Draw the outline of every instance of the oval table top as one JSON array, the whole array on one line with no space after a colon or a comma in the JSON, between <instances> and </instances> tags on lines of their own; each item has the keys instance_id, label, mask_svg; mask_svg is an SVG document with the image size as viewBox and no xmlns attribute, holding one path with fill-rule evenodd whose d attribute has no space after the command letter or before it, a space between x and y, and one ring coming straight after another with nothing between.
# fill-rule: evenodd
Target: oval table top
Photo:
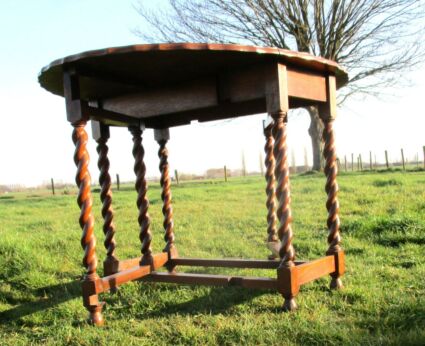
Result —
<instances>
[{"instance_id":1,"label":"oval table top","mask_svg":"<svg viewBox=\"0 0 425 346\"><path fill-rule=\"evenodd\" d=\"M145 44L99 49L68 56L54 61L41 70L38 79L42 87L55 94L63 96L63 67L67 65L72 66L87 75L106 82L104 83L86 83L80 90L82 99L97 99L105 96L110 97L122 94L129 88L136 86L150 87L166 85L187 80L195 80L204 76L232 69L272 60L277 60L288 65L336 75L337 87L341 87L347 83L348 79L347 73L343 68L333 61L303 53L277 48L227 44L187 43L166 43L162 44Z\"/></svg>"}]
</instances>

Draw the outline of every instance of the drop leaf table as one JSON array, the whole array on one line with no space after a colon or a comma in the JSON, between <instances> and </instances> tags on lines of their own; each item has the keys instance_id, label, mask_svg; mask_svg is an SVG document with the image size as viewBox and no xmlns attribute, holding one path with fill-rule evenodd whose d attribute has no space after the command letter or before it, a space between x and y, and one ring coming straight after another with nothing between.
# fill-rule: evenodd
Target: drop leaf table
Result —
<instances>
[{"instance_id":1,"label":"drop leaf table","mask_svg":"<svg viewBox=\"0 0 425 346\"><path fill-rule=\"evenodd\" d=\"M77 201L81 211L79 221L82 232L81 244L84 251L83 262L86 272L82 285L83 302L89 313L89 321L97 326L103 323L99 293L116 290L118 286L132 280L141 279L146 281L272 289L278 291L284 298L283 309L287 311L296 309L295 297L302 285L326 275L331 275L331 289L343 287L340 278L344 272L344 254L340 244L336 151L334 143L333 122L336 116L336 89L347 83L347 73L334 62L306 54L275 48L219 44L178 43L137 45L90 51L56 60L41 70L38 80L43 88L65 98L67 118L73 127L72 139L75 145L74 161L77 167L76 181L79 189ZM264 125L265 145L267 226L268 244L273 251L268 259L259 260L237 259L203 259L178 257L175 241L167 145L170 127L189 124L193 121L203 122L255 114L265 112L270 116ZM317 106L324 125L323 133L327 200L328 249L324 257L310 261L296 261L293 240L287 144L287 113L290 108ZM141 256L133 259L120 260L115 251L117 235L115 231L107 144L110 126L123 126L128 128L133 140L134 171L136 176L137 203ZM162 253L153 254L151 247L152 236L148 208L146 173L142 135L146 128L153 128L155 140L159 143L160 177L165 246ZM97 144L100 177L104 240L107 255L103 263L105 276L100 278L97 272L96 242L92 209L91 178L88 170L89 156L87 149L88 136L84 127L91 120L93 137ZM178 266L249 268L276 269L276 278L178 273ZM167 271L158 271L163 266Z\"/></svg>"}]
</instances>

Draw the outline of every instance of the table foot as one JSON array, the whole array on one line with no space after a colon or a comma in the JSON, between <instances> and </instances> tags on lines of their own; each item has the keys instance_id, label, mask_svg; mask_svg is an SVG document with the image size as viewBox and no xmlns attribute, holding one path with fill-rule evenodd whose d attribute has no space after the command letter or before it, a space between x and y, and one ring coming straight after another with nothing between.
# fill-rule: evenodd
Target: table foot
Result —
<instances>
[{"instance_id":1,"label":"table foot","mask_svg":"<svg viewBox=\"0 0 425 346\"><path fill-rule=\"evenodd\" d=\"M88 308L89 312L88 323L92 325L99 326L105 325L104 324L104 320L101 312L103 307L101 304L100 306L92 307Z\"/></svg>"},{"instance_id":2,"label":"table foot","mask_svg":"<svg viewBox=\"0 0 425 346\"><path fill-rule=\"evenodd\" d=\"M342 282L340 278L332 278L330 284L330 289L333 290L338 290L343 288L343 286Z\"/></svg>"},{"instance_id":3,"label":"table foot","mask_svg":"<svg viewBox=\"0 0 425 346\"><path fill-rule=\"evenodd\" d=\"M282 307L284 312L287 312L294 311L297 309L297 305L295 300L294 297L289 297L291 298L285 298L284 301L283 307Z\"/></svg>"},{"instance_id":4,"label":"table foot","mask_svg":"<svg viewBox=\"0 0 425 346\"><path fill-rule=\"evenodd\" d=\"M175 259L179 257L178 254L177 249L174 244L171 244L171 246L168 246L168 243L164 250L168 255L168 258L171 259ZM169 273L176 273L176 265L172 261L168 261L165 265Z\"/></svg>"}]
</instances>

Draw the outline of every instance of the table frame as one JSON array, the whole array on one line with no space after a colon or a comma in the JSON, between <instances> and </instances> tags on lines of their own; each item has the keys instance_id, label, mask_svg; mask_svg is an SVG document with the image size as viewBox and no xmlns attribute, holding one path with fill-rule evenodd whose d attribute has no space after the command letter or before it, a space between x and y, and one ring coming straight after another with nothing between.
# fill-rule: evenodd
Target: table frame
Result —
<instances>
[{"instance_id":1,"label":"table frame","mask_svg":"<svg viewBox=\"0 0 425 346\"><path fill-rule=\"evenodd\" d=\"M86 274L82 282L83 303L89 312L89 322L98 325L103 324L102 305L98 295L103 292L116 290L118 286L130 281L139 279L146 281L225 286L237 286L277 290L284 298L283 311L296 310L295 296L299 293L300 286L326 275L331 275L330 289L342 288L341 277L344 273L344 253L341 246L338 194L336 153L334 139L333 122L336 116L336 77L330 73L315 79L315 87L325 88L325 100L319 101L312 96L312 101L319 105L320 115L324 123L323 133L327 200L328 249L325 257L310 261L296 261L292 241L293 237L287 144L287 114L290 102L290 90L297 95L301 93L294 79L289 80L286 66L279 62L266 65L262 89L265 94L266 109L272 120L264 128L265 144L267 226L268 242L276 244L279 254L279 260L273 254L266 260L179 258L175 242L167 145L169 138L169 128L155 128L155 139L159 145L159 151L163 208L163 219L165 247L161 253L153 254L151 247L152 236L148 211L146 172L142 135L145 129L145 121L104 109L101 102L95 106L80 98L79 72L71 66L65 67L63 77L68 121L74 126L72 137L75 147L74 161L77 167L76 181L79 191L77 200L81 211L79 221L82 231L81 244L84 250L83 263L86 269ZM126 121L133 140L134 171L136 175L136 183L139 231L141 246L141 257L125 260L119 260L115 253L116 233L113 221L112 198L107 142L109 137L109 125L100 119ZM92 120L93 136L97 143L100 177L103 224L107 254L103 263L105 276L101 278L97 273L96 243L92 210L91 180L88 169L89 155L87 149L88 138L85 128L88 120ZM179 266L189 266L276 269L276 278L179 273L175 270ZM301 87L312 80L310 71L303 76L300 71L299 80L305 79ZM219 95L230 94L228 86L220 89ZM168 272L157 272L160 267L165 267Z\"/></svg>"}]
</instances>

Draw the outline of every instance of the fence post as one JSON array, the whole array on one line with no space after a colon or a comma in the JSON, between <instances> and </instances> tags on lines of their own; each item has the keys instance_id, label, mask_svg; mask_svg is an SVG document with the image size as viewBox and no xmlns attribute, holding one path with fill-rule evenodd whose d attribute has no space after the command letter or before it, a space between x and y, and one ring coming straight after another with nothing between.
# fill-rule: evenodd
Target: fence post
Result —
<instances>
[{"instance_id":1,"label":"fence post","mask_svg":"<svg viewBox=\"0 0 425 346\"><path fill-rule=\"evenodd\" d=\"M401 148L401 154L402 160L403 170L405 170L405 161L403 148Z\"/></svg>"},{"instance_id":2,"label":"fence post","mask_svg":"<svg viewBox=\"0 0 425 346\"><path fill-rule=\"evenodd\" d=\"M178 185L179 183L179 177L177 169L176 168L174 174L175 172L175 178Z\"/></svg>"},{"instance_id":3,"label":"fence post","mask_svg":"<svg viewBox=\"0 0 425 346\"><path fill-rule=\"evenodd\" d=\"M227 182L227 168L225 164L224 166L224 174L225 182Z\"/></svg>"},{"instance_id":4,"label":"fence post","mask_svg":"<svg viewBox=\"0 0 425 346\"><path fill-rule=\"evenodd\" d=\"M297 170L296 164L295 153L293 149L291 151L291 161L292 173L294 173L295 174Z\"/></svg>"},{"instance_id":5,"label":"fence post","mask_svg":"<svg viewBox=\"0 0 425 346\"><path fill-rule=\"evenodd\" d=\"M344 162L345 172L347 172L347 157L345 154L344 158Z\"/></svg>"},{"instance_id":6,"label":"fence post","mask_svg":"<svg viewBox=\"0 0 425 346\"><path fill-rule=\"evenodd\" d=\"M242 176L245 177L247 173L246 164L245 158L244 151L242 151L241 157L242 161L241 159L242 167Z\"/></svg>"},{"instance_id":7,"label":"fence post","mask_svg":"<svg viewBox=\"0 0 425 346\"><path fill-rule=\"evenodd\" d=\"M386 166L388 170L389 168L388 153L386 149L385 152L385 154Z\"/></svg>"},{"instance_id":8,"label":"fence post","mask_svg":"<svg viewBox=\"0 0 425 346\"><path fill-rule=\"evenodd\" d=\"M423 160L424 164L424 169L425 167L425 146L423 146L423 150L424 162Z\"/></svg>"},{"instance_id":9,"label":"fence post","mask_svg":"<svg viewBox=\"0 0 425 346\"><path fill-rule=\"evenodd\" d=\"M373 170L373 166L372 155L372 151L370 151L370 170Z\"/></svg>"},{"instance_id":10,"label":"fence post","mask_svg":"<svg viewBox=\"0 0 425 346\"><path fill-rule=\"evenodd\" d=\"M308 162L308 156L306 147L304 147L304 171L308 171L309 167Z\"/></svg>"},{"instance_id":11,"label":"fence post","mask_svg":"<svg viewBox=\"0 0 425 346\"><path fill-rule=\"evenodd\" d=\"M51 178L51 184L52 194L55 195L55 191L54 180L55 179Z\"/></svg>"},{"instance_id":12,"label":"fence post","mask_svg":"<svg viewBox=\"0 0 425 346\"><path fill-rule=\"evenodd\" d=\"M117 188L118 192L120 189L120 181L119 174L116 174L116 178Z\"/></svg>"},{"instance_id":13,"label":"fence post","mask_svg":"<svg viewBox=\"0 0 425 346\"><path fill-rule=\"evenodd\" d=\"M260 150L259 160L260 168L260 172L261 176L264 176L264 160L262 152Z\"/></svg>"}]
</instances>

